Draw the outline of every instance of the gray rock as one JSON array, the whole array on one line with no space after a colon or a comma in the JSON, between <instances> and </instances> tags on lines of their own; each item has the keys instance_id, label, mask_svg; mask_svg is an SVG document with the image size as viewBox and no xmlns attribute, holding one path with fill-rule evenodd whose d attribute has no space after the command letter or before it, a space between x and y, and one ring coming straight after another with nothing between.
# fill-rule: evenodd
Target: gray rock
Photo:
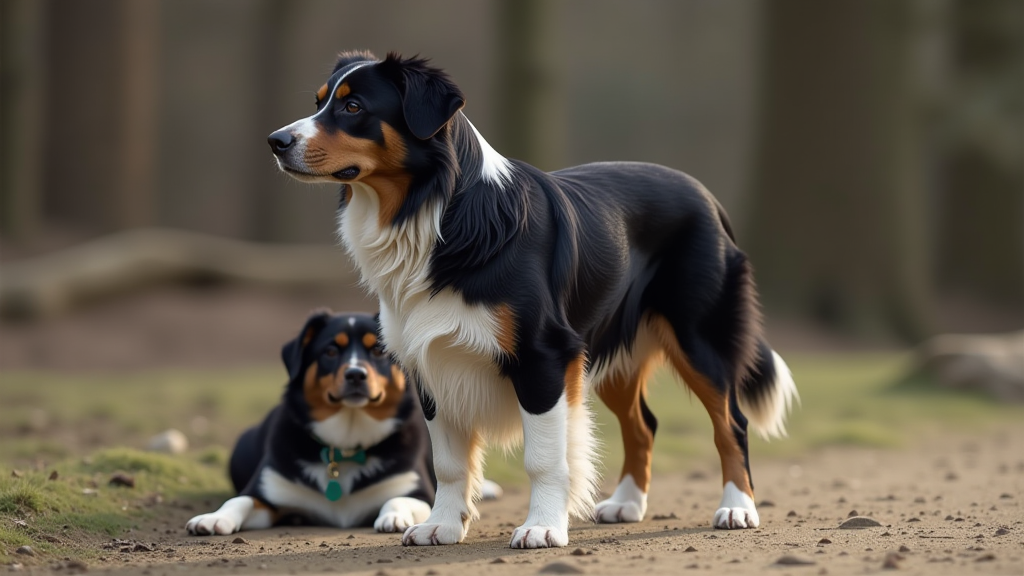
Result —
<instances>
[{"instance_id":1,"label":"gray rock","mask_svg":"<svg viewBox=\"0 0 1024 576\"><path fill-rule=\"evenodd\" d=\"M881 527L883 524L872 518L864 516L855 516L848 519L841 523L839 527L841 529L859 529L877 527Z\"/></svg>"},{"instance_id":2,"label":"gray rock","mask_svg":"<svg viewBox=\"0 0 1024 576\"><path fill-rule=\"evenodd\" d=\"M172 454L181 454L187 451L189 446L188 438L181 431L174 429L170 429L152 437L147 444L147 450L157 452Z\"/></svg>"}]
</instances>

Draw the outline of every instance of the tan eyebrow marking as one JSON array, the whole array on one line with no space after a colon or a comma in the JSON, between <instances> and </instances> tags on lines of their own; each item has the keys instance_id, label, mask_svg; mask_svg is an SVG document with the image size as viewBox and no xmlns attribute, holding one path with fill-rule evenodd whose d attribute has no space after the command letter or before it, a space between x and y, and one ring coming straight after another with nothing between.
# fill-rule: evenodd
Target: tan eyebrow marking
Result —
<instances>
[{"instance_id":1,"label":"tan eyebrow marking","mask_svg":"<svg viewBox=\"0 0 1024 576\"><path fill-rule=\"evenodd\" d=\"M373 348L377 343L377 338L375 334L370 333L366 333L362 340L363 343L366 348Z\"/></svg>"},{"instance_id":2,"label":"tan eyebrow marking","mask_svg":"<svg viewBox=\"0 0 1024 576\"><path fill-rule=\"evenodd\" d=\"M351 89L347 82L340 85L335 92L335 97L339 99L344 97L351 93Z\"/></svg>"},{"instance_id":3,"label":"tan eyebrow marking","mask_svg":"<svg viewBox=\"0 0 1024 576\"><path fill-rule=\"evenodd\" d=\"M324 84L317 92L317 102L322 101L326 96L329 88L327 84Z\"/></svg>"},{"instance_id":4,"label":"tan eyebrow marking","mask_svg":"<svg viewBox=\"0 0 1024 576\"><path fill-rule=\"evenodd\" d=\"M343 347L347 347L349 343L349 336L345 333L341 333L335 336L335 342L339 345Z\"/></svg>"}]
</instances>

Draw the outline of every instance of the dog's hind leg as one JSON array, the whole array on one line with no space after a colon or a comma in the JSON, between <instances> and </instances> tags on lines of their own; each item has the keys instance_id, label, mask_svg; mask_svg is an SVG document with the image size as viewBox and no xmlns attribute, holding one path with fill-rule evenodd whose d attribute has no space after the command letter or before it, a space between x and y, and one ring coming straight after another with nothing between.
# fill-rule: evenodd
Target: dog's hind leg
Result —
<instances>
[{"instance_id":1,"label":"dog's hind leg","mask_svg":"<svg viewBox=\"0 0 1024 576\"><path fill-rule=\"evenodd\" d=\"M405 531L402 541L404 545L435 545L460 543L465 537L470 521L478 516L472 501L473 494L479 490L478 485L482 477L482 450L479 436L454 425L438 412L427 424L431 441L437 487L433 509L425 522L410 527Z\"/></svg>"},{"instance_id":2,"label":"dog's hind leg","mask_svg":"<svg viewBox=\"0 0 1024 576\"><path fill-rule=\"evenodd\" d=\"M747 443L747 420L737 406L735 388L724 371L724 364L707 343L696 341L688 342L689 356L681 346L670 324L666 321L658 323L669 360L687 385L703 404L711 419L714 433L714 441L720 457L723 477L723 496L712 522L715 528L731 529L740 528L755 528L760 524L754 501L753 489L749 467Z\"/></svg>"},{"instance_id":3,"label":"dog's hind leg","mask_svg":"<svg viewBox=\"0 0 1024 576\"><path fill-rule=\"evenodd\" d=\"M647 368L625 377L620 373L610 376L596 388L598 395L619 420L624 450L624 461L619 484L611 497L597 504L595 512L595 521L604 523L637 522L643 520L647 507L647 497L650 485L653 442L657 426L657 420L646 404L645 397Z\"/></svg>"}]
</instances>

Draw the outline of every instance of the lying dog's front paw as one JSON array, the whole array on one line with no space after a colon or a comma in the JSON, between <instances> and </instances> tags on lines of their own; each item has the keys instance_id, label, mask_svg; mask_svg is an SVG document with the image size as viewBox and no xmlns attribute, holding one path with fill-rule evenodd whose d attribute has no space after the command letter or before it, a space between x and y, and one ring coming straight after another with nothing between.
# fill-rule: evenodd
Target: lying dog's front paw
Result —
<instances>
[{"instance_id":1,"label":"lying dog's front paw","mask_svg":"<svg viewBox=\"0 0 1024 576\"><path fill-rule=\"evenodd\" d=\"M393 512L381 513L374 523L374 529L378 532L386 533L403 532L416 523L411 513L404 512Z\"/></svg>"},{"instance_id":2,"label":"lying dog's front paw","mask_svg":"<svg viewBox=\"0 0 1024 576\"><path fill-rule=\"evenodd\" d=\"M404 546L421 546L455 544L461 542L465 537L464 527L460 524L440 524L422 523L408 528L403 535L402 542Z\"/></svg>"},{"instance_id":3,"label":"lying dog's front paw","mask_svg":"<svg viewBox=\"0 0 1024 576\"><path fill-rule=\"evenodd\" d=\"M197 535L228 535L239 531L240 526L231 516L220 514L216 512L196 516L187 522L186 529L190 534Z\"/></svg>"},{"instance_id":4,"label":"lying dog's front paw","mask_svg":"<svg viewBox=\"0 0 1024 576\"><path fill-rule=\"evenodd\" d=\"M721 529L732 529L755 528L759 526L759 518L756 510L749 510L745 508L737 507L722 507L717 510L714 516L713 523L713 527Z\"/></svg>"},{"instance_id":5,"label":"lying dog's front paw","mask_svg":"<svg viewBox=\"0 0 1024 576\"><path fill-rule=\"evenodd\" d=\"M513 533L510 543L510 547L516 549L531 549L542 548L563 547L568 544L568 536L567 531L552 527L539 525L532 526L519 526Z\"/></svg>"},{"instance_id":6,"label":"lying dog's front paw","mask_svg":"<svg viewBox=\"0 0 1024 576\"><path fill-rule=\"evenodd\" d=\"M640 522L643 518L644 513L636 502L630 501L617 501L612 499L608 499L597 504L595 510L595 521L599 523L615 523Z\"/></svg>"}]
</instances>

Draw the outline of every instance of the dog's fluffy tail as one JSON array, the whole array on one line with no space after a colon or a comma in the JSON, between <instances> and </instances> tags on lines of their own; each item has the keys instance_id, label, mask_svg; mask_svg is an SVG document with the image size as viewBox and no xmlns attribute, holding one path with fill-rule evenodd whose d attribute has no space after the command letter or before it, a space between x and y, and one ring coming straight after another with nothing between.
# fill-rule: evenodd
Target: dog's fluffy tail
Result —
<instances>
[{"instance_id":1,"label":"dog's fluffy tail","mask_svg":"<svg viewBox=\"0 0 1024 576\"><path fill-rule=\"evenodd\" d=\"M739 391L738 398L740 409L748 419L749 423L760 436L766 439L773 437L782 437L786 435L785 418L795 402L799 403L799 396L791 373L786 363L768 344L765 340L761 339L758 344L757 358L754 365L747 375Z\"/></svg>"}]
</instances>

